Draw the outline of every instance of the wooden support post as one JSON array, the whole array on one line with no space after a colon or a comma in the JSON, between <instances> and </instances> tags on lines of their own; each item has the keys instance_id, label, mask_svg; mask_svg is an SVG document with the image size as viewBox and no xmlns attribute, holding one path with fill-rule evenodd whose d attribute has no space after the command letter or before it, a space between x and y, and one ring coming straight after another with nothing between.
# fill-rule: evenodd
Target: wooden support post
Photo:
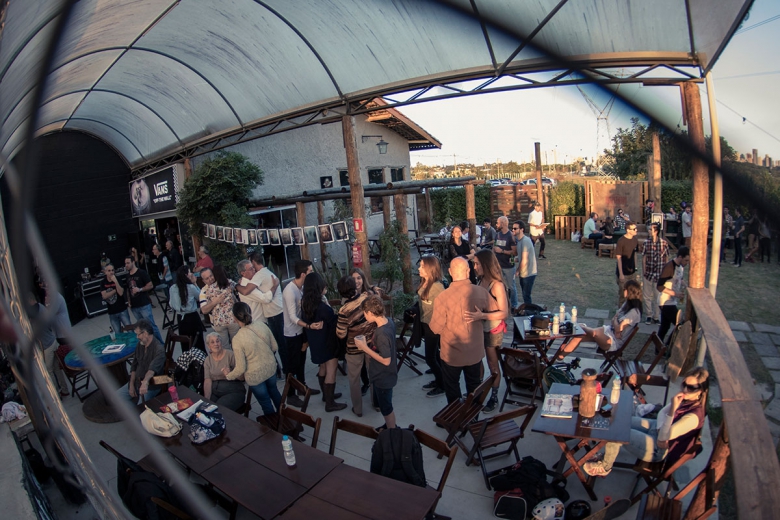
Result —
<instances>
[{"instance_id":1,"label":"wooden support post","mask_svg":"<svg viewBox=\"0 0 780 520\"><path fill-rule=\"evenodd\" d=\"M648 176L652 179L651 184L651 196L655 203L655 211L662 213L663 211L662 200L662 183L661 160L661 155L660 142L658 132L653 132L652 141L653 150L652 159L652 175L648 171Z\"/></svg>"},{"instance_id":2,"label":"wooden support post","mask_svg":"<svg viewBox=\"0 0 780 520\"><path fill-rule=\"evenodd\" d=\"M428 220L428 233L432 233L435 232L434 221L434 215L430 193L430 188L425 188L425 210L429 217Z\"/></svg>"},{"instance_id":3,"label":"wooden support post","mask_svg":"<svg viewBox=\"0 0 780 520\"><path fill-rule=\"evenodd\" d=\"M353 214L353 218L360 219L366 222L364 208L365 200L362 182L360 175L360 170L356 137L354 117L349 115L342 116L343 137L346 153L351 199ZM367 257L369 249L367 237L366 226L364 226L364 230L359 232L355 232L355 236L356 242L363 251L363 255ZM371 276L370 269L365 269L365 274L368 282L371 283Z\"/></svg>"},{"instance_id":4,"label":"wooden support post","mask_svg":"<svg viewBox=\"0 0 780 520\"><path fill-rule=\"evenodd\" d=\"M400 223L403 236L404 236L408 242L408 225L406 215L406 195L402 194L396 194L394 197L394 203L397 221ZM408 246L406 252L402 260L403 264L403 289L404 293L409 294L413 293L411 271L411 258L410 249Z\"/></svg>"},{"instance_id":5,"label":"wooden support post","mask_svg":"<svg viewBox=\"0 0 780 520\"><path fill-rule=\"evenodd\" d=\"M694 288L704 288L705 276L706 276L707 242L709 222L709 180L707 164L699 158L692 156L693 186L693 213L690 258L689 287ZM683 85L684 101L684 110L687 117L689 137L693 146L703 154L705 153L705 141L704 137L701 102L698 84L686 81Z\"/></svg>"},{"instance_id":6,"label":"wooden support post","mask_svg":"<svg viewBox=\"0 0 780 520\"><path fill-rule=\"evenodd\" d=\"M466 211L466 217L469 223L469 243L476 246L476 227L475 204L475 191L474 186L471 182L465 185Z\"/></svg>"},{"instance_id":7,"label":"wooden support post","mask_svg":"<svg viewBox=\"0 0 780 520\"><path fill-rule=\"evenodd\" d=\"M305 228L307 224L306 221L306 214L305 203L301 202L296 203L296 208L298 227ZM300 246L301 254L301 258L305 260L310 260L309 246L306 244Z\"/></svg>"},{"instance_id":8,"label":"wooden support post","mask_svg":"<svg viewBox=\"0 0 780 520\"><path fill-rule=\"evenodd\" d=\"M200 237L194 228L190 230L191 234L190 237L193 244L193 251L195 252L196 262L198 252L202 244ZM183 163L184 167L184 173L185 181L191 177L192 171L191 162L189 158L185 158ZM186 258L185 261L186 264Z\"/></svg>"},{"instance_id":9,"label":"wooden support post","mask_svg":"<svg viewBox=\"0 0 780 520\"><path fill-rule=\"evenodd\" d=\"M535 142L534 145L535 152L536 176L537 200L542 206L542 211L543 215L546 215L546 207L544 194L543 190L541 157L540 144L539 142Z\"/></svg>"},{"instance_id":10,"label":"wooden support post","mask_svg":"<svg viewBox=\"0 0 780 520\"><path fill-rule=\"evenodd\" d=\"M323 273L327 273L327 266L326 262L327 254L327 248L326 244L321 241L319 242L321 257L321 261ZM318 224L324 224L324 201L317 201Z\"/></svg>"},{"instance_id":11,"label":"wooden support post","mask_svg":"<svg viewBox=\"0 0 780 520\"><path fill-rule=\"evenodd\" d=\"M703 514L709 510L711 505L717 503L719 492L724 482L728 465L728 460L731 452L728 440L727 426L725 420L721 425L719 433L711 453L707 466L712 472L711 479L704 479L697 487L695 494L689 507L686 513L686 518L700 518Z\"/></svg>"}]
</instances>

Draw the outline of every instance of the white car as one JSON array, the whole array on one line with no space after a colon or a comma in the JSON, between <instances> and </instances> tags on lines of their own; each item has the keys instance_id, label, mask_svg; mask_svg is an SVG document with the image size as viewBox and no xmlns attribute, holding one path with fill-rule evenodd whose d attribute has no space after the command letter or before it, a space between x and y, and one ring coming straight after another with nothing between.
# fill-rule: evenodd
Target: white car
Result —
<instances>
[{"instance_id":1,"label":"white car","mask_svg":"<svg viewBox=\"0 0 780 520\"><path fill-rule=\"evenodd\" d=\"M542 177L542 182L543 186L553 186L553 187L557 185L557 180L546 177ZM536 178L532 178L525 181L524 182L525 185L536 185Z\"/></svg>"}]
</instances>

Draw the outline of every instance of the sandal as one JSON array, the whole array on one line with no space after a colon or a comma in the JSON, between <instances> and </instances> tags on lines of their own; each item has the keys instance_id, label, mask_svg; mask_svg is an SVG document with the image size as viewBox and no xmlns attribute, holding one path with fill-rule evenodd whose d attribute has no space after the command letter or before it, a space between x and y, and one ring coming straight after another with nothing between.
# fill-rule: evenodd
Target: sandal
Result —
<instances>
[{"instance_id":1,"label":"sandal","mask_svg":"<svg viewBox=\"0 0 780 520\"><path fill-rule=\"evenodd\" d=\"M603 461L596 462L586 462L583 466L584 472L590 476L597 477L605 477L610 474L612 468L606 469L605 465Z\"/></svg>"}]
</instances>

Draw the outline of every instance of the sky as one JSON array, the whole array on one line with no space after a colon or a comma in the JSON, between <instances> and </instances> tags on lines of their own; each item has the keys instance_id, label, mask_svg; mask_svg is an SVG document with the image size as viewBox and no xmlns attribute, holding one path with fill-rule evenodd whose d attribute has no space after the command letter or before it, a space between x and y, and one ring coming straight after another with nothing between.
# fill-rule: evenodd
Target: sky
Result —
<instances>
[{"instance_id":1,"label":"sky","mask_svg":"<svg viewBox=\"0 0 780 520\"><path fill-rule=\"evenodd\" d=\"M636 115L630 107L616 103L599 126L596 116L576 87L554 87L511 92L482 94L407 106L399 109L441 142L442 149L411 152L411 164L446 165L466 163L478 164L509 161L528 162L532 160L535 141L541 142L542 163L567 163L577 157L592 157L609 145L608 134L613 137L618 128L630 128L630 119ZM751 153L755 147L762 158L767 153L775 160L780 159L780 104L778 98L780 74L777 58L780 54L780 3L776 0L756 0L742 28L732 38L712 70L717 116L721 135L740 153ZM682 125L679 87L620 86L621 92L634 101L651 104L672 128ZM610 98L597 88L585 86L584 90L602 111ZM710 135L710 123L705 84L701 83L705 135Z\"/></svg>"}]
</instances>

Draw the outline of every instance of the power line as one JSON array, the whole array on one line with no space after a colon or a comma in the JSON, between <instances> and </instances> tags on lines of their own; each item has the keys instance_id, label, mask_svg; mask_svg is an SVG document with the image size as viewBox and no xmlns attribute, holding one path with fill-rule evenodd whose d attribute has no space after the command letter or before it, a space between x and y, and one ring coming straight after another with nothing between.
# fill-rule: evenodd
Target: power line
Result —
<instances>
[{"instance_id":1,"label":"power line","mask_svg":"<svg viewBox=\"0 0 780 520\"><path fill-rule=\"evenodd\" d=\"M776 20L780 19L780 15L777 15L747 27L741 29L736 32L735 35L740 34L769 23Z\"/></svg>"},{"instance_id":2,"label":"power line","mask_svg":"<svg viewBox=\"0 0 780 520\"><path fill-rule=\"evenodd\" d=\"M748 123L768 136L777 141L780 142L780 138L777 137L768 131L761 127L738 112L734 109L727 105L722 101L718 99L717 102L718 103L738 116L742 118L743 124ZM703 86L698 88L703 91Z\"/></svg>"}]
</instances>

